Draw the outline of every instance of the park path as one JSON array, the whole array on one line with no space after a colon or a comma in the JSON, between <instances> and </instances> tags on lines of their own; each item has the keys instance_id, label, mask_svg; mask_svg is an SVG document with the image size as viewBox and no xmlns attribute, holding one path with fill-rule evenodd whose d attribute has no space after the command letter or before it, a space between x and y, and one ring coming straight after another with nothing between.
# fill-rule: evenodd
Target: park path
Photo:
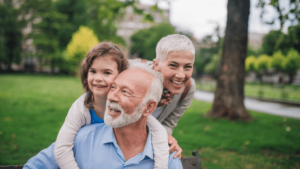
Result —
<instances>
[{"instance_id":1,"label":"park path","mask_svg":"<svg viewBox=\"0 0 300 169\"><path fill-rule=\"evenodd\" d=\"M263 101L258 100L250 98L245 98L244 103L247 109L256 111L270 114L279 116L295 118L300 119L300 107L293 106L276 103L274 103ZM194 92L194 97L195 99L207 102L212 103L214 98L214 93L210 92L207 92L196 90L195 94Z\"/></svg>"}]
</instances>

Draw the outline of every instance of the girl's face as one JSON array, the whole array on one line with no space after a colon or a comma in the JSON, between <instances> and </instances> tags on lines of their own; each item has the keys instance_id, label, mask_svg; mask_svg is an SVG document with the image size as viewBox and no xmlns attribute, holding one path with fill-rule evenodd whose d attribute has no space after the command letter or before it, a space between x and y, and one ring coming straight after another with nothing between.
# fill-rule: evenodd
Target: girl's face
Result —
<instances>
[{"instance_id":1,"label":"girl's face","mask_svg":"<svg viewBox=\"0 0 300 169\"><path fill-rule=\"evenodd\" d=\"M116 77L119 73L118 70L118 66L116 62L113 58L109 56L104 56L106 57L100 57L95 59L89 69L87 79L89 88L93 93L95 98L96 97L106 97L110 88L111 88L112 83Z\"/></svg>"}]
</instances>

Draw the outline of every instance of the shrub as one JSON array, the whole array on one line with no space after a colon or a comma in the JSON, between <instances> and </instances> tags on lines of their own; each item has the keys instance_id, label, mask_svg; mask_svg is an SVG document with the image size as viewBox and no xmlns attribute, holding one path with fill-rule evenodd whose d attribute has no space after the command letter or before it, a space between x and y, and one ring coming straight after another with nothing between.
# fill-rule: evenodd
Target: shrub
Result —
<instances>
[{"instance_id":1,"label":"shrub","mask_svg":"<svg viewBox=\"0 0 300 169\"><path fill-rule=\"evenodd\" d=\"M249 72L251 71L255 71L255 65L256 57L254 56L249 56L248 58L247 56L245 63L246 71Z\"/></svg>"},{"instance_id":2,"label":"shrub","mask_svg":"<svg viewBox=\"0 0 300 169\"><path fill-rule=\"evenodd\" d=\"M81 61L81 60L85 58L85 56L90 49L99 43L99 41L97 37L92 30L87 27L83 26L80 26L79 30L73 34L72 38L70 42L67 47L67 54L66 59L70 62L72 66L70 67L71 71L76 71L76 69Z\"/></svg>"},{"instance_id":3,"label":"shrub","mask_svg":"<svg viewBox=\"0 0 300 169\"><path fill-rule=\"evenodd\" d=\"M271 58L267 55L261 55L256 59L255 64L255 70L259 72L262 70L264 70L270 68L271 64L272 58Z\"/></svg>"},{"instance_id":4,"label":"shrub","mask_svg":"<svg viewBox=\"0 0 300 169\"><path fill-rule=\"evenodd\" d=\"M300 56L298 52L296 50L292 49L290 50L289 51L287 57L284 62L283 64L284 66L284 71L289 74L292 75L296 74L297 69L299 69L300 67Z\"/></svg>"},{"instance_id":5,"label":"shrub","mask_svg":"<svg viewBox=\"0 0 300 169\"><path fill-rule=\"evenodd\" d=\"M277 51L276 54L275 52L272 58L271 64L271 68L274 68L276 70L283 70L284 65L283 64L285 60L285 58L282 53L281 51Z\"/></svg>"}]
</instances>

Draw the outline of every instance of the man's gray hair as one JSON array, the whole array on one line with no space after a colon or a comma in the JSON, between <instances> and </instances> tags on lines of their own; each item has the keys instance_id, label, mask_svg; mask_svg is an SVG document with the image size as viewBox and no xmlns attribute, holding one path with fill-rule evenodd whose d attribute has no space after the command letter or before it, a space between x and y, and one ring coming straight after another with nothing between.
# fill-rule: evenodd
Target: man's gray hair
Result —
<instances>
[{"instance_id":1,"label":"man's gray hair","mask_svg":"<svg viewBox=\"0 0 300 169\"><path fill-rule=\"evenodd\" d=\"M132 63L134 64L130 65L129 69L134 68L140 69L149 73L153 75L153 80L150 88L147 93L147 94L143 100L142 104L146 104L148 101L153 100L159 103L163 90L163 77L161 73L154 70L149 67L144 63Z\"/></svg>"},{"instance_id":2,"label":"man's gray hair","mask_svg":"<svg viewBox=\"0 0 300 169\"><path fill-rule=\"evenodd\" d=\"M195 50L194 46L192 42L189 38L184 35L176 34L172 34L174 35L169 35L165 37L162 38L158 43L156 47L156 59L159 64L160 65L166 58L169 52L183 52L185 51L190 52L193 54L194 58L193 62L195 59Z\"/></svg>"}]
</instances>

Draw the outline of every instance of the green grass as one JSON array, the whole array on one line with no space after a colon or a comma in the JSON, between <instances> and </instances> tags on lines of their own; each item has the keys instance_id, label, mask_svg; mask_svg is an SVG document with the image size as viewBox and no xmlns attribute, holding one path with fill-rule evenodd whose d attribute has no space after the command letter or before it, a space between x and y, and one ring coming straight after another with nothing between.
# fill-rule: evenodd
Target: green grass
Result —
<instances>
[{"instance_id":1,"label":"green grass","mask_svg":"<svg viewBox=\"0 0 300 169\"><path fill-rule=\"evenodd\" d=\"M202 165L204 169L227 168L233 169L248 168L262 169L260 168L273 169L282 168L286 169L300 168L299 162L300 160L300 120L280 117L270 115L251 111L254 121L245 123L240 121L231 122L231 121L220 119L212 119L204 116L206 112L210 109L211 104L193 100L192 105L182 117L174 131L174 137L178 140L179 144L183 149L183 156L191 156L192 150L197 149L202 159ZM72 77L43 76L25 75L0 75L0 165L24 164L30 158L35 155L41 150L49 146L56 138L58 132L72 103L83 93L80 80ZM289 127L290 131L286 131Z\"/></svg>"},{"instance_id":2,"label":"green grass","mask_svg":"<svg viewBox=\"0 0 300 169\"><path fill-rule=\"evenodd\" d=\"M300 120L274 116L253 111L249 111L254 119L252 122L230 121L223 119L216 119L205 117L205 113L210 109L211 104L195 100L194 99L190 107L185 113L174 130L173 135L178 141L183 150L183 155L190 156L190 153L195 149L199 151L203 161L204 168L288 168L299 167L300 157ZM289 127L290 131L286 131Z\"/></svg>"},{"instance_id":3,"label":"green grass","mask_svg":"<svg viewBox=\"0 0 300 169\"><path fill-rule=\"evenodd\" d=\"M81 85L80 80L72 77L59 77L43 76L21 75L0 75L0 158L0 165L17 164L24 164L31 157L37 154L41 150L47 147L54 142L61 126L71 105L83 92Z\"/></svg>"},{"instance_id":4,"label":"green grass","mask_svg":"<svg viewBox=\"0 0 300 169\"><path fill-rule=\"evenodd\" d=\"M279 85L264 84L252 83L246 83L244 87L245 96L252 97L268 99L279 100L283 100L295 102L300 102L300 86L290 85L279 86ZM205 82L197 83L197 89L207 91L215 91L216 87L216 83L212 81L210 82Z\"/></svg>"}]
</instances>

